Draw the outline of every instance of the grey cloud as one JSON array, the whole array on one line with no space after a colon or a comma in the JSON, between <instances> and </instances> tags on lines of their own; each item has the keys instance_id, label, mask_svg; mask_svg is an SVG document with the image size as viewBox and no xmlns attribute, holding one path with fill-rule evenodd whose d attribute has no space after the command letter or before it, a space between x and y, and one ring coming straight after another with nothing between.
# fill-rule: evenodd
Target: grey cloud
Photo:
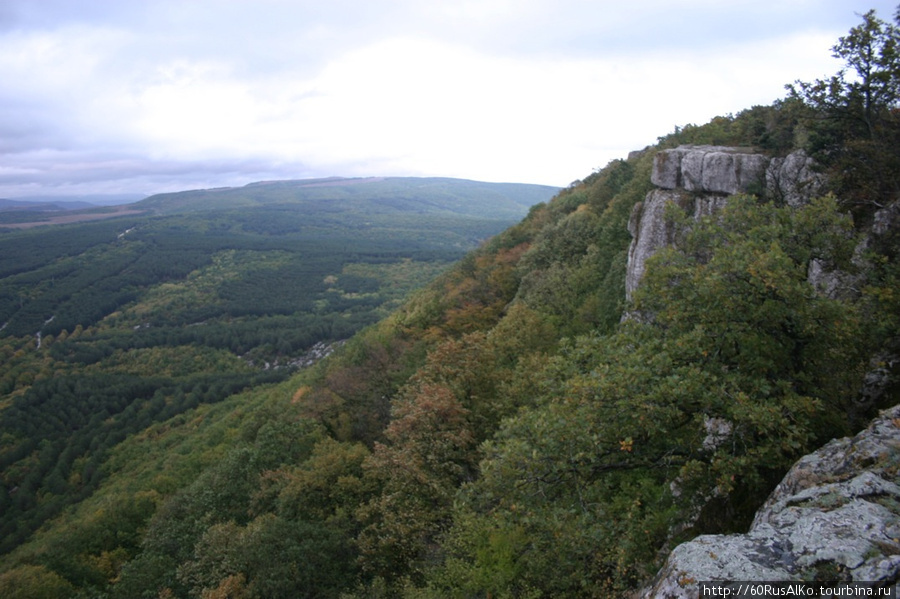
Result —
<instances>
[{"instance_id":1,"label":"grey cloud","mask_svg":"<svg viewBox=\"0 0 900 599\"><path fill-rule=\"evenodd\" d=\"M108 154L74 153L40 153L33 155L21 155L4 163L4 168L0 169L0 197L20 197L42 193L77 192L81 190L101 189L106 192L152 193L185 189L240 185L259 180L309 177L314 175L301 164L274 165L270 162L262 160L175 161L150 159L139 155L125 157ZM36 180L40 180L41 188L33 186Z\"/></svg>"},{"instance_id":2,"label":"grey cloud","mask_svg":"<svg viewBox=\"0 0 900 599\"><path fill-rule=\"evenodd\" d=\"M0 81L0 198L52 190L163 191L195 186L237 185L259 179L362 174L367 165L344 161L343 172L315 173L303 164L281 164L263 158L177 161L158 158L168 153L144 140L126 137L128 114L105 114L93 106L105 94L127 94L148 87L160 68L178 60L220 62L235 77L254 83L263 78L310 78L344 53L396 35L427 38L475 48L486 54L546 59L616 57L626 69L635 55L677 51L707 53L751 40L767 39L800 29L843 33L858 20L852 14L876 7L883 19L893 16L893 0L828 0L772 3L741 0L731 2L648 0L628 2L569 0L498 3L496 12L447 15L445 9L453 3L432 3L415 0L329 0L228 0L153 0L0 0L0 37L29 31L49 34L76 27L86 35L114 32L120 35L97 60L91 80L78 87L46 93L39 88L22 89L15 81ZM379 158L373 158L368 168L377 168ZM480 10L491 2L471 3Z\"/></svg>"}]
</instances>

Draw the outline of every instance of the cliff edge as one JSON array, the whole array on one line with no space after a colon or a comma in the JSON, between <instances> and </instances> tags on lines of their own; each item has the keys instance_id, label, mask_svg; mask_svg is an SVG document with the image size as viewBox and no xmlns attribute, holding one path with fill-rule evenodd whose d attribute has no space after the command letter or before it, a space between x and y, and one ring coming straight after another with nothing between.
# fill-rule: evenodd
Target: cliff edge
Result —
<instances>
[{"instance_id":1,"label":"cliff edge","mask_svg":"<svg viewBox=\"0 0 900 599\"><path fill-rule=\"evenodd\" d=\"M639 593L644 598L697 598L701 581L847 581L886 582L896 586L900 576L900 405L884 411L856 436L833 440L796 463L760 508L747 534L705 535L675 547L652 584ZM770 158L735 148L704 146L678 148L657 153L651 180L656 186L633 211L629 225L633 238L629 253L626 288L629 298L643 276L646 260L662 247L675 242L677 232L665 219L666 207L673 202L696 219L716 212L735 193L753 193L796 207L823 193L824 180L806 155L799 151L782 158ZM863 381L858 402L867 406L887 405L888 395L896 392L897 365L900 358L893 350L873 357L872 369ZM866 271L862 256L870 244L882 242L900 229L900 201L876 212L857 249L859 271ZM857 275L824 269L816 260L809 265L809 281L819 293L832 297L843 297L858 286Z\"/></svg>"},{"instance_id":2,"label":"cliff edge","mask_svg":"<svg viewBox=\"0 0 900 599\"><path fill-rule=\"evenodd\" d=\"M654 583L640 595L645 598L698 598L700 581L801 581L834 580L897 583L900 573L900 405L883 412L862 432L851 438L836 439L796 463L760 509L747 534L701 536L675 547Z\"/></svg>"},{"instance_id":3,"label":"cliff edge","mask_svg":"<svg viewBox=\"0 0 900 599\"><path fill-rule=\"evenodd\" d=\"M824 178L814 170L814 163L803 151L796 151L783 158L773 158L741 148L714 146L682 146L674 149L660 151L655 157L650 181L658 188L648 193L645 199L634 207L629 223L629 231L633 238L629 251L626 278L626 297L630 298L643 275L646 261L660 248L673 242L674 233L664 219L666 205L675 203L698 219L719 209L731 194L748 193L759 195L792 205L799 205L820 194L824 188Z\"/></svg>"}]
</instances>

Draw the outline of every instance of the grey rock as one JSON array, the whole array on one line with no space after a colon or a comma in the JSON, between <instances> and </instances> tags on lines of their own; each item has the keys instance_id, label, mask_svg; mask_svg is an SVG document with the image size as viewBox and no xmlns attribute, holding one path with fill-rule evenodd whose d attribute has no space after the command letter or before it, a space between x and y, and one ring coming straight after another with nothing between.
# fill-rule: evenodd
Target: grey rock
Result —
<instances>
[{"instance_id":1,"label":"grey rock","mask_svg":"<svg viewBox=\"0 0 900 599\"><path fill-rule=\"evenodd\" d=\"M711 216L722 209L728 202L727 196L709 194L709 195L698 196L693 198L693 216L696 221L703 217Z\"/></svg>"},{"instance_id":2,"label":"grey rock","mask_svg":"<svg viewBox=\"0 0 900 599\"><path fill-rule=\"evenodd\" d=\"M730 438L733 432L733 423L724 419L715 417L704 416L704 427L706 435L702 443L702 447L704 451L713 451L720 446Z\"/></svg>"},{"instance_id":3,"label":"grey rock","mask_svg":"<svg viewBox=\"0 0 900 599\"><path fill-rule=\"evenodd\" d=\"M642 593L641 597L651 598L697 599L699 583L705 581L745 581L762 580L771 581L784 579L783 556L785 548L779 545L776 539L763 536L758 538L752 535L730 535L726 537L715 535L699 536L689 543L683 543L673 550L656 583Z\"/></svg>"},{"instance_id":4,"label":"grey rock","mask_svg":"<svg viewBox=\"0 0 900 599\"><path fill-rule=\"evenodd\" d=\"M674 549L654 582L640 593L642 597L695 598L699 596L698 583L702 581L767 581L812 580L818 569L824 565L855 581L887 582L895 585L900 575L900 448L900 405L884 412L856 437L835 440L797 462L780 483L760 510L746 534L701 536Z\"/></svg>"},{"instance_id":5,"label":"grey rock","mask_svg":"<svg viewBox=\"0 0 900 599\"><path fill-rule=\"evenodd\" d=\"M681 161L681 179L682 185L686 190L697 192L703 191L703 159L706 151L695 149L684 154Z\"/></svg>"},{"instance_id":6,"label":"grey rock","mask_svg":"<svg viewBox=\"0 0 900 599\"><path fill-rule=\"evenodd\" d=\"M702 167L700 175L701 187L695 191L730 194L740 192L735 164L735 156L726 152L710 152L702 154Z\"/></svg>"},{"instance_id":7,"label":"grey rock","mask_svg":"<svg viewBox=\"0 0 900 599\"><path fill-rule=\"evenodd\" d=\"M782 158L771 158L737 148L720 146L682 146L677 148L660 151L655 156L650 181L659 188L650 192L642 203L635 206L628 226L633 238L629 251L626 278L626 300L630 300L644 273L646 262L656 251L674 241L675 233L664 221L666 202L675 202L693 214L695 220L715 213L727 203L728 197L737 193L765 193L795 206L801 205L824 190L825 178L814 170L814 161L800 150ZM854 293L858 280L848 274L828 268L822 263L815 262L810 265L809 278L820 292L831 298L848 297ZM896 216L892 213L881 218L885 223ZM631 318L633 314L627 312L623 319Z\"/></svg>"},{"instance_id":8,"label":"grey rock","mask_svg":"<svg viewBox=\"0 0 900 599\"><path fill-rule=\"evenodd\" d=\"M768 157L758 154L737 154L735 157L735 173L737 180L738 189L748 192L760 193L765 182L767 169L769 161Z\"/></svg>"},{"instance_id":9,"label":"grey rock","mask_svg":"<svg viewBox=\"0 0 900 599\"><path fill-rule=\"evenodd\" d=\"M628 227L633 238L629 250L626 277L626 294L629 298L643 276L646 262L655 252L673 242L674 231L666 222L665 215L666 207L671 203L682 204L691 200L690 196L680 191L659 189L650 191L644 201L636 204L632 211Z\"/></svg>"},{"instance_id":10,"label":"grey rock","mask_svg":"<svg viewBox=\"0 0 900 599\"><path fill-rule=\"evenodd\" d=\"M651 173L651 182L658 187L665 189L674 189L683 187L681 180L681 164L684 154L689 151L685 148L674 149L658 152L654 158L654 164Z\"/></svg>"},{"instance_id":11,"label":"grey rock","mask_svg":"<svg viewBox=\"0 0 900 599\"><path fill-rule=\"evenodd\" d=\"M887 350L876 355L870 360L869 369L865 375L858 403L864 409L881 403L897 384L900 367L900 356Z\"/></svg>"},{"instance_id":12,"label":"grey rock","mask_svg":"<svg viewBox=\"0 0 900 599\"><path fill-rule=\"evenodd\" d=\"M651 175L651 183L665 189L684 189L691 192L722 194L729 195L742 192L761 192L765 183L769 161L767 157L759 154L747 153L737 148L717 146L683 146L657 153Z\"/></svg>"},{"instance_id":13,"label":"grey rock","mask_svg":"<svg viewBox=\"0 0 900 599\"><path fill-rule=\"evenodd\" d=\"M900 201L897 201L884 208L877 211L874 216L874 221L872 227L872 233L876 236L882 236L894 231L900 230Z\"/></svg>"},{"instance_id":14,"label":"grey rock","mask_svg":"<svg viewBox=\"0 0 900 599\"><path fill-rule=\"evenodd\" d=\"M626 297L629 301L642 278L646 267L646 262L660 249L674 243L677 232L673 226L666 222L665 215L668 204L674 204L691 214L695 220L717 213L727 202L727 196L710 194L698 196L679 189L658 189L650 191L644 201L636 204L630 217L628 228L632 236L632 241L629 249L625 283Z\"/></svg>"},{"instance_id":15,"label":"grey rock","mask_svg":"<svg viewBox=\"0 0 900 599\"><path fill-rule=\"evenodd\" d=\"M765 171L766 189L767 194L771 197L784 202L791 206L799 206L813 198L821 195L825 192L826 179L824 175L815 171L815 162L800 149L782 158L773 158Z\"/></svg>"},{"instance_id":16,"label":"grey rock","mask_svg":"<svg viewBox=\"0 0 900 599\"><path fill-rule=\"evenodd\" d=\"M807 279L820 295L832 299L850 299L858 297L861 274L850 273L843 270L831 268L821 260L815 258L810 261L807 271Z\"/></svg>"},{"instance_id":17,"label":"grey rock","mask_svg":"<svg viewBox=\"0 0 900 599\"><path fill-rule=\"evenodd\" d=\"M630 294L643 276L645 262L654 251L668 243L668 237L663 216L668 193L664 191L655 190L648 193L643 202L638 202L633 208L629 219L628 230L632 237L628 257L628 271L626 277L626 293Z\"/></svg>"},{"instance_id":18,"label":"grey rock","mask_svg":"<svg viewBox=\"0 0 900 599\"><path fill-rule=\"evenodd\" d=\"M683 189L694 192L732 195L736 193L766 193L791 205L798 205L823 193L826 181L823 174L815 172L815 162L800 149L784 157L770 159L764 155L737 148L720 146L682 146L678 148L660 151L655 157L651 178L653 184L664 189Z\"/></svg>"}]
</instances>

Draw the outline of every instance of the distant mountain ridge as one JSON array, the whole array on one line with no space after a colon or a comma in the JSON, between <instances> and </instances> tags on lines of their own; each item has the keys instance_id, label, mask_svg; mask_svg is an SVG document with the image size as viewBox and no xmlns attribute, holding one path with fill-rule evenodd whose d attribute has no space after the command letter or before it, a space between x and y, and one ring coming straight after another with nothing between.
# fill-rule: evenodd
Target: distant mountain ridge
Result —
<instances>
[{"instance_id":1,"label":"distant mountain ridge","mask_svg":"<svg viewBox=\"0 0 900 599\"><path fill-rule=\"evenodd\" d=\"M148 194L132 193L100 193L96 194L63 195L58 194L18 197L0 198L0 211L7 205L17 206L25 203L30 207L44 208L49 205L58 205L58 209L69 210L128 204L144 199Z\"/></svg>"},{"instance_id":2,"label":"distant mountain ridge","mask_svg":"<svg viewBox=\"0 0 900 599\"><path fill-rule=\"evenodd\" d=\"M559 187L514 183L493 183L451 178L384 177L351 178L331 177L326 178L254 182L244 186L197 190L158 194L136 203L134 207L160 214L168 214L216 209L289 204L301 202L335 202L342 209L359 208L358 202L376 200L383 211L411 210L427 213L444 213L468 216L503 218L520 218L531 206L544 201L559 191Z\"/></svg>"},{"instance_id":3,"label":"distant mountain ridge","mask_svg":"<svg viewBox=\"0 0 900 599\"><path fill-rule=\"evenodd\" d=\"M6 199L0 198L0 211L22 210L33 211L63 211L83 209L96 207L96 205L82 201L39 201L17 200Z\"/></svg>"},{"instance_id":4,"label":"distant mountain ridge","mask_svg":"<svg viewBox=\"0 0 900 599\"><path fill-rule=\"evenodd\" d=\"M514 183L492 183L464 179L429 177L361 177L357 178L327 177L307 179L260 181L237 187L223 187L159 193L134 202L134 195L108 196L83 196L74 196L70 199L51 197L15 200L0 199L0 227L23 228L107 219L129 214L144 213L159 216L252 208L262 208L293 211L300 205L317 213L338 211L360 216L377 214L383 216L407 214L442 216L469 219L505 221L507 225L523 217L532 206L548 200L559 191L559 187ZM113 197L122 197L122 203L114 206L109 200Z\"/></svg>"}]
</instances>

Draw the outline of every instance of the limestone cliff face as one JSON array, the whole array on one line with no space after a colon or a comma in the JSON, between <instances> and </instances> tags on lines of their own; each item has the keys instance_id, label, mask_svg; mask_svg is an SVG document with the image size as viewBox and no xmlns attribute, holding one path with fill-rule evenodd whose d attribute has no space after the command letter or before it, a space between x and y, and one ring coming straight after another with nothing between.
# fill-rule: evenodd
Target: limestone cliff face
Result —
<instances>
[{"instance_id":1,"label":"limestone cliff face","mask_svg":"<svg viewBox=\"0 0 900 599\"><path fill-rule=\"evenodd\" d=\"M682 188L688 191L730 195L741 192L760 192L766 180L766 171L769 160L763 155L743 152L737 148L714 146L690 146L663 151L657 154L651 179L656 186L667 189L675 189Z\"/></svg>"},{"instance_id":2,"label":"limestone cliff face","mask_svg":"<svg viewBox=\"0 0 900 599\"><path fill-rule=\"evenodd\" d=\"M881 413L868 428L852 438L834 440L797 462L762 506L747 534L701 536L674 549L654 582L639 594L645 598L697 598L701 581L847 580L897 583L900 578L900 405ZM696 217L712 213L728 201L728 193L748 191L764 177L766 194L796 206L821 193L823 181L802 152L764 162L732 149L708 148L677 148L657 155L652 181L657 186L633 212L629 227L633 236L628 265L628 294L635 289L644 271L646 260L656 251L677 237L663 217L666 205L673 202ZM862 409L885 403L890 394L896 394L900 359L895 344L873 358L872 368L863 380L857 401ZM869 246L889 243L900 230L900 200L878 211L856 251L860 274L866 271L862 256ZM861 285L860 275L827 270L821 262L811 261L807 278L823 296L846 297Z\"/></svg>"},{"instance_id":3,"label":"limestone cliff face","mask_svg":"<svg viewBox=\"0 0 900 599\"><path fill-rule=\"evenodd\" d=\"M900 417L900 405L884 412L856 437L835 440L797 462L758 512L747 534L701 536L674 549L654 583L640 595L646 598L698 598L700 581L767 581L831 579L896 583L900 574Z\"/></svg>"},{"instance_id":4,"label":"limestone cliff face","mask_svg":"<svg viewBox=\"0 0 900 599\"><path fill-rule=\"evenodd\" d=\"M628 226L633 238L629 251L626 279L626 295L629 300L643 275L646 260L660 248L672 243L675 233L665 222L664 215L667 204L675 203L698 218L716 211L727 201L727 197L739 193L763 194L792 205L798 205L821 193L824 186L824 178L813 170L813 161L800 150L782 158L770 158L738 148L715 146L683 146L675 149L661 151L655 157L650 181L658 188L650 192L642 203L636 204Z\"/></svg>"}]
</instances>

